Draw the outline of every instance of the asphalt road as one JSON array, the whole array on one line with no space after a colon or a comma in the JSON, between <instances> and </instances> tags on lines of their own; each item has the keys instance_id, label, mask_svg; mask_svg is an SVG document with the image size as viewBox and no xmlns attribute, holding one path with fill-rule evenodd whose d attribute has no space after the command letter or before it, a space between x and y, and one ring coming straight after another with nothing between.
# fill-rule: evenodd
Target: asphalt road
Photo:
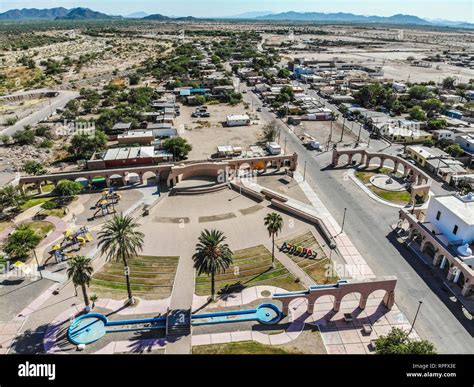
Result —
<instances>
[{"instance_id":1,"label":"asphalt road","mask_svg":"<svg viewBox=\"0 0 474 387\"><path fill-rule=\"evenodd\" d=\"M398 210L376 202L368 197L350 180L344 178L345 169L325 170L331 159L331 152L320 153L308 151L281 121L277 121L282 130L281 139L287 138L287 153L298 152L299 169L303 174L306 161L306 179L336 219L342 219L344 208L348 208L344 229L376 275L395 275L398 279L396 298L397 305L412 322L420 301L423 302L415 327L420 336L433 342L440 353L474 353L474 323L463 315L460 305L452 301L449 294L443 290L442 278L437 277L435 273L410 251L394 240L394 234L391 227L398 221ZM260 114L261 119L267 122L275 120L275 116L264 109ZM255 100L256 96L249 92L244 99L249 100L254 99L254 106L259 106Z\"/></svg>"},{"instance_id":2,"label":"asphalt road","mask_svg":"<svg viewBox=\"0 0 474 387\"><path fill-rule=\"evenodd\" d=\"M51 99L49 104L15 123L14 125L10 126L2 131L1 132L2 135L7 135L11 136L17 132L23 130L25 126L29 125L33 126L39 122L44 120L51 116L53 112L57 109L63 109L68 102L73 99L78 97L79 93L75 91L58 90L59 94L57 97ZM39 90L34 90L35 93ZM29 92L25 92L26 95ZM49 91L54 91L52 90L46 90Z\"/></svg>"}]
</instances>

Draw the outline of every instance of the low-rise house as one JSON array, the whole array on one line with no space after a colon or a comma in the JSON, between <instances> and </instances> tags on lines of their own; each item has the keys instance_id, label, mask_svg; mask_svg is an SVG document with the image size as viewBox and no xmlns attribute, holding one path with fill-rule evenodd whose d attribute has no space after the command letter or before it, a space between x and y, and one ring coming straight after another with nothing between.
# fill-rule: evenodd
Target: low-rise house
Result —
<instances>
[{"instance_id":1,"label":"low-rise house","mask_svg":"<svg viewBox=\"0 0 474 387\"><path fill-rule=\"evenodd\" d=\"M154 140L153 132L149 130L132 130L134 131L129 131L122 134L117 135L118 144L123 145L139 144L140 145L151 145Z\"/></svg>"},{"instance_id":2,"label":"low-rise house","mask_svg":"<svg viewBox=\"0 0 474 387\"><path fill-rule=\"evenodd\" d=\"M474 134L470 134L466 135L463 135L456 137L455 142L460 145L462 149L466 152L470 154L474 154Z\"/></svg>"},{"instance_id":3,"label":"low-rise house","mask_svg":"<svg viewBox=\"0 0 474 387\"><path fill-rule=\"evenodd\" d=\"M445 129L438 129L432 131L433 139L437 141L444 140L454 141L455 137L456 137L453 131Z\"/></svg>"},{"instance_id":4,"label":"low-rise house","mask_svg":"<svg viewBox=\"0 0 474 387\"><path fill-rule=\"evenodd\" d=\"M393 90L395 90L397 92L403 92L407 91L407 86L403 83L398 82L394 82L392 85Z\"/></svg>"},{"instance_id":5,"label":"low-rise house","mask_svg":"<svg viewBox=\"0 0 474 387\"><path fill-rule=\"evenodd\" d=\"M351 103L355 102L355 98L350 95L332 95L330 98L331 102L335 104L347 103Z\"/></svg>"},{"instance_id":6,"label":"low-rise house","mask_svg":"<svg viewBox=\"0 0 474 387\"><path fill-rule=\"evenodd\" d=\"M407 147L407 152L408 156L414 160L420 165L425 168L426 162L431 159L446 158L451 157L445 152L440 149L433 147L432 148L424 146L413 145Z\"/></svg>"},{"instance_id":7,"label":"low-rise house","mask_svg":"<svg viewBox=\"0 0 474 387\"><path fill-rule=\"evenodd\" d=\"M452 176L466 174L467 172L462 162L451 157L440 157L436 158L432 158L427 160L425 164L426 169L430 172L438 176L448 183L452 180Z\"/></svg>"},{"instance_id":8,"label":"low-rise house","mask_svg":"<svg viewBox=\"0 0 474 387\"><path fill-rule=\"evenodd\" d=\"M165 151L157 150L152 146L142 146L140 147L134 147L112 148L98 154L94 154L87 164L88 169L103 169L120 167L155 164L165 161L170 161L174 156Z\"/></svg>"},{"instance_id":9,"label":"low-rise house","mask_svg":"<svg viewBox=\"0 0 474 387\"><path fill-rule=\"evenodd\" d=\"M119 122L114 125L110 131L107 132L110 134L118 134L123 133L130 130L132 124L130 123L125 123Z\"/></svg>"}]
</instances>

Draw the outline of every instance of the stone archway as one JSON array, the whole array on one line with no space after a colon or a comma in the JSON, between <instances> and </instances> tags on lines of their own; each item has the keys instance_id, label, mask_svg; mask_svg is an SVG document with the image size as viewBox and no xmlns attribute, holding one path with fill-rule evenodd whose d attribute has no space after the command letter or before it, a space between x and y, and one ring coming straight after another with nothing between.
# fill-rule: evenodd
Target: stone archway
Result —
<instances>
[{"instance_id":1,"label":"stone archway","mask_svg":"<svg viewBox=\"0 0 474 387\"><path fill-rule=\"evenodd\" d=\"M433 244L430 240L425 240L422 245L420 249L422 253L424 253L430 257L430 258L434 259L436 255L437 251L436 247Z\"/></svg>"}]
</instances>

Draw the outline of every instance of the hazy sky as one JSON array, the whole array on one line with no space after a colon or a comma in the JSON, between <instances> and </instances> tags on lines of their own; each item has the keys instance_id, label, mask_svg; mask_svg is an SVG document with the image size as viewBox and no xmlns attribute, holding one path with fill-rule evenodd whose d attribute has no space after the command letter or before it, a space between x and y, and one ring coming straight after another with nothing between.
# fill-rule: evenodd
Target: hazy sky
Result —
<instances>
[{"instance_id":1,"label":"hazy sky","mask_svg":"<svg viewBox=\"0 0 474 387\"><path fill-rule=\"evenodd\" d=\"M474 0L323 0L184 0L43 0L0 0L0 12L15 8L48 8L62 6L66 8L85 7L110 14L123 15L138 11L144 11L148 13L159 13L170 16L192 16L201 17L228 16L250 11L266 11L279 12L288 11L347 12L366 15L388 16L399 13L409 14L432 19L439 18L474 22Z\"/></svg>"}]
</instances>

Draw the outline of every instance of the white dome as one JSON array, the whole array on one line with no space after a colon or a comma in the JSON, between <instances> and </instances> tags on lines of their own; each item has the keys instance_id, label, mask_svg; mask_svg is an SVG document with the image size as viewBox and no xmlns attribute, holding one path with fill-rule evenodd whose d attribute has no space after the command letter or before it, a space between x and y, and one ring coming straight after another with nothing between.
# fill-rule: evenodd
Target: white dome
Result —
<instances>
[{"instance_id":1,"label":"white dome","mask_svg":"<svg viewBox=\"0 0 474 387\"><path fill-rule=\"evenodd\" d=\"M457 248L458 253L462 256L468 257L473 255L472 249L470 248L468 243L465 243L467 244L461 246Z\"/></svg>"}]
</instances>

